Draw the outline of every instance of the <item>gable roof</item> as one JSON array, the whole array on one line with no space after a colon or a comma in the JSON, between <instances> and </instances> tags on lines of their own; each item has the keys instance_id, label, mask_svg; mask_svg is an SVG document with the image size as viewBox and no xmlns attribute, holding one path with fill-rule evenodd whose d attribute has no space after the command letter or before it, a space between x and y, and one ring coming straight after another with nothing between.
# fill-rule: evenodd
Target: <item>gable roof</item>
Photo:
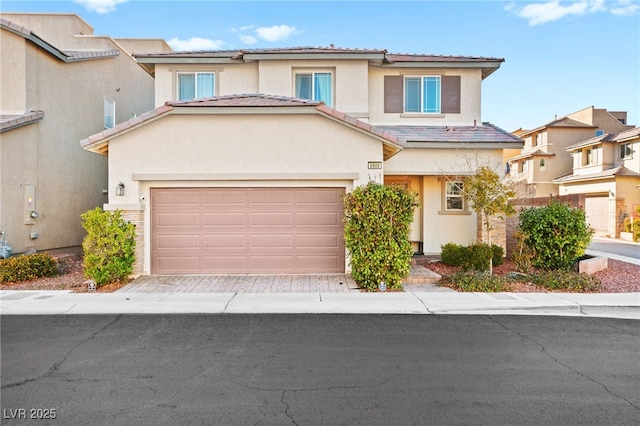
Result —
<instances>
[{"instance_id":1,"label":"gable roof","mask_svg":"<svg viewBox=\"0 0 640 426\"><path fill-rule=\"evenodd\" d=\"M321 102L297 98L259 94L240 94L185 101L168 101L164 105L128 121L119 124L80 141L81 147L86 150L103 155L108 155L108 145L110 140L170 114L181 112L186 112L190 108L211 108L211 113L217 108L224 108L225 112L242 114L248 108L267 108L271 112L276 111L272 108L295 108L306 107L310 112L320 114L328 118L355 129L379 140L383 143L383 156L385 160L402 150L403 146L394 135L374 127L369 124L347 115L327 106ZM232 110L238 108L237 112Z\"/></svg>"},{"instance_id":2,"label":"gable roof","mask_svg":"<svg viewBox=\"0 0 640 426\"><path fill-rule=\"evenodd\" d=\"M114 57L119 55L120 51L115 49L84 51L68 50L64 51L54 46L28 29L6 19L0 17L0 28L4 29L18 35L35 44L53 56L62 61L67 63L106 58Z\"/></svg>"},{"instance_id":3,"label":"gable roof","mask_svg":"<svg viewBox=\"0 0 640 426\"><path fill-rule=\"evenodd\" d=\"M590 174L581 175L577 175L573 174L555 179L551 182L556 183L565 183L574 182L595 180L608 179L619 176L640 177L640 173L635 172L623 166L619 166L614 168L608 169L601 172Z\"/></svg>"},{"instance_id":4,"label":"gable roof","mask_svg":"<svg viewBox=\"0 0 640 426\"><path fill-rule=\"evenodd\" d=\"M259 60L319 59L329 60L334 59L352 59L367 60L384 67L458 67L473 67L482 69L482 78L485 78L499 68L504 59L492 57L466 56L450 56L421 54L389 53L384 49L364 49L335 47L332 45L327 47L299 47L227 50L144 53L134 53L133 55L139 63L151 70L156 63L220 63L249 62Z\"/></svg>"},{"instance_id":5,"label":"gable roof","mask_svg":"<svg viewBox=\"0 0 640 426\"><path fill-rule=\"evenodd\" d=\"M552 157L557 155L554 153L548 153L543 151L539 149L537 149L537 150L529 152L524 153L510 158L506 162L511 162L523 159L535 157Z\"/></svg>"},{"instance_id":6,"label":"gable roof","mask_svg":"<svg viewBox=\"0 0 640 426\"><path fill-rule=\"evenodd\" d=\"M615 143L635 139L640 137L640 128L636 127L616 134L606 133L602 135L594 137L584 141L571 145L566 148L567 151L571 151L591 146L597 145L601 143L606 142Z\"/></svg>"},{"instance_id":7,"label":"gable roof","mask_svg":"<svg viewBox=\"0 0 640 426\"><path fill-rule=\"evenodd\" d=\"M409 125L379 125L374 127L394 135L409 148L459 148L461 144L468 144L475 145L479 148L521 148L523 144L522 139L490 123L486 122L479 126L431 126Z\"/></svg>"}]
</instances>

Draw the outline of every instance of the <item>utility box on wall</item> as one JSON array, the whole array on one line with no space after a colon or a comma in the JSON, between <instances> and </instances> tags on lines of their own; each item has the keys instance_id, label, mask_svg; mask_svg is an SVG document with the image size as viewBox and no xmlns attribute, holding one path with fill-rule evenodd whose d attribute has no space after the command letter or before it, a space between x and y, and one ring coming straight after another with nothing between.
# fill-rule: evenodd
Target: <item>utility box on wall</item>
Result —
<instances>
[{"instance_id":1,"label":"utility box on wall","mask_svg":"<svg viewBox=\"0 0 640 426\"><path fill-rule=\"evenodd\" d=\"M25 224L30 225L35 224L35 220L38 215L35 208L36 204L35 193L35 185L25 184L23 185L24 193L24 212Z\"/></svg>"}]
</instances>

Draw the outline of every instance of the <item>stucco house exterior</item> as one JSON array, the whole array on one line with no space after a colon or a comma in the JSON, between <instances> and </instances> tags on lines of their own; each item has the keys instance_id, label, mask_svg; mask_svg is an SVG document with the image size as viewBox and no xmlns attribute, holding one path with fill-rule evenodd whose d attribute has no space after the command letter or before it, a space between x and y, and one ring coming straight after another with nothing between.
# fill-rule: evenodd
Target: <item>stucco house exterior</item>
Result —
<instances>
[{"instance_id":1,"label":"stucco house exterior","mask_svg":"<svg viewBox=\"0 0 640 426\"><path fill-rule=\"evenodd\" d=\"M370 181L402 184L419 193L420 205L416 212L411 235L416 252L439 253L442 244L453 241L466 245L478 239L478 219L462 199L460 190L465 175L472 174L478 165L490 165L501 171L504 149L522 148L522 139L481 120L481 82L500 67L501 58L392 54L382 50L327 47L133 54L155 79L155 109L81 141L83 149L109 157L109 199L104 209L118 209L137 224L138 250L136 274L241 273L343 273L349 269L343 241L342 195Z\"/></svg>"},{"instance_id":2,"label":"stucco house exterior","mask_svg":"<svg viewBox=\"0 0 640 426\"><path fill-rule=\"evenodd\" d=\"M573 160L566 150L569 146L606 133L617 133L634 127L627 124L627 112L612 112L605 109L598 109L591 106L546 123L532 130L525 130L519 129L513 133L524 140L524 145L520 153L507 159L507 167L510 179L516 184L519 196L529 198L559 195L558 186L554 179L571 173L573 168Z\"/></svg>"},{"instance_id":3,"label":"stucco house exterior","mask_svg":"<svg viewBox=\"0 0 640 426\"><path fill-rule=\"evenodd\" d=\"M0 228L14 253L80 246L84 233L79 216L84 212L107 202L107 159L84 151L78 144L79 140L153 108L154 81L152 76L139 65L124 46L140 48L144 45L155 51L171 50L164 41L152 40L137 42L124 40L122 44L108 37L95 36L91 27L78 16L71 14L39 14L1 13L0 18L0 140Z\"/></svg>"},{"instance_id":4,"label":"stucco house exterior","mask_svg":"<svg viewBox=\"0 0 640 426\"><path fill-rule=\"evenodd\" d=\"M588 221L598 235L608 236L618 238L623 228L625 218L633 215L640 203L640 128L636 127L616 134L607 133L570 146L566 149L573 161L573 173L554 180L559 186L559 195L585 194L585 210Z\"/></svg>"}]
</instances>

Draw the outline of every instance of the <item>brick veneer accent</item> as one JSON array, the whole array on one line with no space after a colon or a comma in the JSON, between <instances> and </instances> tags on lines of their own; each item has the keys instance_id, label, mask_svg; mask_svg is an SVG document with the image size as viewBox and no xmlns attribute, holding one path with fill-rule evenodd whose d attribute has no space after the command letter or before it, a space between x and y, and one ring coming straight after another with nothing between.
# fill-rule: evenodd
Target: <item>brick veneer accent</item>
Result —
<instances>
[{"instance_id":1,"label":"brick veneer accent","mask_svg":"<svg viewBox=\"0 0 640 426\"><path fill-rule=\"evenodd\" d=\"M136 244L135 251L135 260L133 267L132 275L137 276L141 275L143 271L144 247L144 210L122 210L122 218L127 221L135 225L135 240Z\"/></svg>"},{"instance_id":2,"label":"brick veneer accent","mask_svg":"<svg viewBox=\"0 0 640 426\"><path fill-rule=\"evenodd\" d=\"M491 244L501 246L506 252L507 244L506 235L507 237L507 220L496 217L492 217L490 221L492 227L491 234ZM489 236L479 215L478 214L477 223L477 241L489 244Z\"/></svg>"}]
</instances>

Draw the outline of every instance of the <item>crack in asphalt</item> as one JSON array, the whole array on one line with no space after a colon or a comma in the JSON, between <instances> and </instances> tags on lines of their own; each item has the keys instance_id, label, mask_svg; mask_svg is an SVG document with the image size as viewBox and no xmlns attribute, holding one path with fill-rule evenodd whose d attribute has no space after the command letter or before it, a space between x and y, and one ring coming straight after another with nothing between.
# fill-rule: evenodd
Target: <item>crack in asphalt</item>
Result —
<instances>
[{"instance_id":1,"label":"crack in asphalt","mask_svg":"<svg viewBox=\"0 0 640 426\"><path fill-rule=\"evenodd\" d=\"M95 338L99 334L111 326L120 321L123 315L117 315L114 320L110 322L91 334L91 335L74 346L58 361L53 364L45 373L33 378L26 379L16 382L2 385L0 389L9 389L21 386L45 378L51 377L57 373L62 365L76 349ZM70 380L64 378L62 380Z\"/></svg>"},{"instance_id":2,"label":"crack in asphalt","mask_svg":"<svg viewBox=\"0 0 640 426\"><path fill-rule=\"evenodd\" d=\"M523 339L533 343L541 348L541 353L550 358L556 363L586 379L602 387L606 392L612 396L625 402L632 407L639 411L640 411L640 407L635 404L631 401L623 396L617 394L612 391L604 384L584 373L564 363L549 353L544 345L533 339L517 331L511 329L499 321L493 316L489 316L490 319L508 331L515 334Z\"/></svg>"}]
</instances>

